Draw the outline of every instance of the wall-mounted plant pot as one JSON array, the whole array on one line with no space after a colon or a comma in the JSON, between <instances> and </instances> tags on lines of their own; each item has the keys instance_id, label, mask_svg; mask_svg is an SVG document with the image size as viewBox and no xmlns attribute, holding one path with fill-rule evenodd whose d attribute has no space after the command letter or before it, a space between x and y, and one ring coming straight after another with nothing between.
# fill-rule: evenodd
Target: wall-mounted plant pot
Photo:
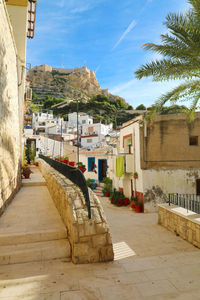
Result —
<instances>
[{"instance_id":1,"label":"wall-mounted plant pot","mask_svg":"<svg viewBox=\"0 0 200 300\"><path fill-rule=\"evenodd\" d=\"M79 166L78 168L80 169L83 174L86 170L87 169Z\"/></svg>"}]
</instances>

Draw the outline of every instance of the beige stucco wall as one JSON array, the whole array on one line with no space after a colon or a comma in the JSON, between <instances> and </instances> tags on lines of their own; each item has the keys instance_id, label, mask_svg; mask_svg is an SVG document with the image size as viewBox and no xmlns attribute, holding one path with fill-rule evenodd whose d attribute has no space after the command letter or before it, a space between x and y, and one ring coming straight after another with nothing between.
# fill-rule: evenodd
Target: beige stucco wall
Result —
<instances>
[{"instance_id":1,"label":"beige stucco wall","mask_svg":"<svg viewBox=\"0 0 200 300\"><path fill-rule=\"evenodd\" d=\"M175 114L158 116L155 120L147 125L147 138L144 137L144 131L141 127L141 150L142 168L147 169L164 167L173 169L194 167L195 168L200 167L200 160L199 156L200 148L200 113L195 113L195 119L193 123L188 123L184 114ZM198 136L198 146L189 146L189 136Z\"/></svg>"},{"instance_id":2,"label":"beige stucco wall","mask_svg":"<svg viewBox=\"0 0 200 300\"><path fill-rule=\"evenodd\" d=\"M4 2L1 2L0 9L0 86L0 213L2 212L6 205L20 186L20 178L21 142L21 136L20 131L21 123L19 106L20 108L22 105L22 99L18 99L18 80L16 50L13 36L10 24L9 23L9 19Z\"/></svg>"}]
</instances>

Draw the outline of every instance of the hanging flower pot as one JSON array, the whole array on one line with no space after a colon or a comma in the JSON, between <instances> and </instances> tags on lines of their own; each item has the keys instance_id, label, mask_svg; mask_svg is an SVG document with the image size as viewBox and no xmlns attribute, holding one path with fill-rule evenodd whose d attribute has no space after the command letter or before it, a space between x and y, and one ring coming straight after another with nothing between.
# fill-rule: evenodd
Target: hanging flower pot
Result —
<instances>
[{"instance_id":1,"label":"hanging flower pot","mask_svg":"<svg viewBox=\"0 0 200 300\"><path fill-rule=\"evenodd\" d=\"M134 179L138 179L138 173L136 172L135 171L133 177L134 175Z\"/></svg>"}]
</instances>

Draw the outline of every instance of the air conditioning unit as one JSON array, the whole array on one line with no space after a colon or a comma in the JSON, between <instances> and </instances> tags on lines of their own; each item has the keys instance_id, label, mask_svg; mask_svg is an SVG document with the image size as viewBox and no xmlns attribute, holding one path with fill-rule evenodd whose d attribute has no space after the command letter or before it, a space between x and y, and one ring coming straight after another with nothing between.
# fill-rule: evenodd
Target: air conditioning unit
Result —
<instances>
[{"instance_id":1,"label":"air conditioning unit","mask_svg":"<svg viewBox=\"0 0 200 300\"><path fill-rule=\"evenodd\" d=\"M126 166L125 171L127 173L134 173L134 155L132 154L127 154L125 157Z\"/></svg>"}]
</instances>

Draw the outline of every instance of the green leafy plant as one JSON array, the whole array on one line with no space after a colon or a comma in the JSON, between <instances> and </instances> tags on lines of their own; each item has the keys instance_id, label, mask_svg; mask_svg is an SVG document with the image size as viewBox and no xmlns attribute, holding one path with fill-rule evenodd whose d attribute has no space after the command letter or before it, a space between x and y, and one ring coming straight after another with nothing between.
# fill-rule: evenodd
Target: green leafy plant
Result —
<instances>
[{"instance_id":1,"label":"green leafy plant","mask_svg":"<svg viewBox=\"0 0 200 300\"><path fill-rule=\"evenodd\" d=\"M200 4L199 0L187 0L191 7L186 13L182 14L170 13L166 18L164 24L170 32L161 35L161 44L148 43L144 44L143 48L157 53L163 57L159 60L155 60L140 67L135 73L137 78L140 79L152 76L153 81L157 81L180 80L184 79L185 81L167 93L162 95L156 102L154 108L150 113L150 119L152 119L155 115L159 113L162 108L168 101L172 104L174 104L178 101L190 101L191 105L185 111L188 117L188 121L193 121L196 108L197 110L200 97L200 77L199 72L200 64L199 60L200 46L199 39L200 41Z\"/></svg>"},{"instance_id":2,"label":"green leafy plant","mask_svg":"<svg viewBox=\"0 0 200 300\"><path fill-rule=\"evenodd\" d=\"M90 178L89 178L86 180L87 186L91 188L92 186L92 182Z\"/></svg>"},{"instance_id":3,"label":"green leafy plant","mask_svg":"<svg viewBox=\"0 0 200 300\"><path fill-rule=\"evenodd\" d=\"M87 168L86 167L82 162L78 162L76 165L79 167L83 168Z\"/></svg>"}]
</instances>

